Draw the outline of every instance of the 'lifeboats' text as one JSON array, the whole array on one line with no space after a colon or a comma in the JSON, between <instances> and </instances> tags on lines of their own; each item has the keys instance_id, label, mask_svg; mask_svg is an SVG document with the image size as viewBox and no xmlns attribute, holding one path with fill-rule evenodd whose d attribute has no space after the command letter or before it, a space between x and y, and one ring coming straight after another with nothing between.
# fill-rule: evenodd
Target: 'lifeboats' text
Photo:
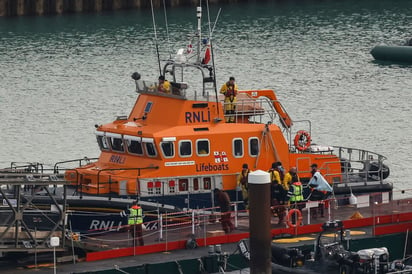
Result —
<instances>
[{"instance_id":1,"label":"'lifeboats' text","mask_svg":"<svg viewBox=\"0 0 412 274\"><path fill-rule=\"evenodd\" d=\"M224 163L218 164L213 164L207 163L209 164L202 163L200 164L196 164L196 172L209 171L218 171L229 170L228 164Z\"/></svg>"}]
</instances>

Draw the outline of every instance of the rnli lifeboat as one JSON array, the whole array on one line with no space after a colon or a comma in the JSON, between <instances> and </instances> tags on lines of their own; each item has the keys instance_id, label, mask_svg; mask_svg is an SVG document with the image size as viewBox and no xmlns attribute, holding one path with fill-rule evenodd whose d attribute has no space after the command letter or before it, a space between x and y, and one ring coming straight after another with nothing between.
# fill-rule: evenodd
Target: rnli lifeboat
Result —
<instances>
[{"instance_id":1,"label":"rnli lifeboat","mask_svg":"<svg viewBox=\"0 0 412 274\"><path fill-rule=\"evenodd\" d=\"M225 113L225 101L219 94L213 61L213 50L208 42L203 44L199 34L199 52L178 50L176 56L167 61L161 66L160 73L170 84L170 90L164 92L156 81L143 80L139 72L133 73L132 77L136 86L137 100L128 115L117 117L113 122L96 126L95 133L100 154L97 160L86 165L66 171L65 178L84 195L131 197L138 197L143 200L187 208L209 207L213 205L213 188L226 189L235 200L238 174L245 163L253 170L269 170L273 162L281 162L286 171L291 167L297 167L299 177L305 185L311 177L311 164L317 164L318 170L333 187L336 195L360 192L374 192L391 191L392 185L384 181L389 174L389 168L383 163L386 158L379 154L364 150L344 147L314 144L311 129L313 124L308 120L293 120L278 99L274 90L256 88L238 91L234 111ZM202 56L211 56L210 61Z\"/></svg>"}]
</instances>

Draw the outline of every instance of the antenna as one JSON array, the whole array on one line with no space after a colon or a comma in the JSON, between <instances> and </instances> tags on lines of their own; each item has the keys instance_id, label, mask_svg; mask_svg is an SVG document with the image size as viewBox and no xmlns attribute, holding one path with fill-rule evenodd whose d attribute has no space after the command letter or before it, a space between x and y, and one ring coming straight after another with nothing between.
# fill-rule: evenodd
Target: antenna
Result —
<instances>
[{"instance_id":1,"label":"antenna","mask_svg":"<svg viewBox=\"0 0 412 274\"><path fill-rule=\"evenodd\" d=\"M206 0L207 8L208 19L209 31L209 38L211 53L212 60L213 74L214 87L215 91L216 103L217 105L219 103L218 99L218 95L216 81L216 75L214 57L213 48L212 37L212 33L210 19L209 4L209 0ZM213 31L215 27L221 10L220 8L214 24ZM218 116L220 115L219 110L219 108L217 108Z\"/></svg>"},{"instance_id":2,"label":"antenna","mask_svg":"<svg viewBox=\"0 0 412 274\"><path fill-rule=\"evenodd\" d=\"M166 27L167 37L169 52L169 56L170 60L172 58L171 56L170 39L168 27L168 23L166 9L165 0L163 0L164 14Z\"/></svg>"},{"instance_id":3,"label":"antenna","mask_svg":"<svg viewBox=\"0 0 412 274\"><path fill-rule=\"evenodd\" d=\"M151 5L151 10L152 14L153 24L155 39L155 43L157 55L158 61L159 71L159 75L162 75L161 68L160 59L158 43L157 36L155 20L154 13L153 4L153 0L150 1Z\"/></svg>"},{"instance_id":4,"label":"antenna","mask_svg":"<svg viewBox=\"0 0 412 274\"><path fill-rule=\"evenodd\" d=\"M210 35L212 35L215 29L217 22L217 21L219 17L221 12L221 8L220 8L217 15L214 23L213 28L210 33L212 34ZM210 22L210 17L209 19L209 24ZM209 26L209 30L210 32L210 28Z\"/></svg>"}]
</instances>

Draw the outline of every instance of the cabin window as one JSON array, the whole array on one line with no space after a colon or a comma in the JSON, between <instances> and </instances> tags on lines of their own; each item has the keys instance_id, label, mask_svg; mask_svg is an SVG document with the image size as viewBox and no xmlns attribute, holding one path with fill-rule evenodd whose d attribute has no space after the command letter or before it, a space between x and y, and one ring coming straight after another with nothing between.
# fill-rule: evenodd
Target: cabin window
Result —
<instances>
[{"instance_id":1,"label":"cabin window","mask_svg":"<svg viewBox=\"0 0 412 274\"><path fill-rule=\"evenodd\" d=\"M153 104L153 102L149 102L151 101L147 102L147 103L144 110L145 114L150 112Z\"/></svg>"},{"instance_id":2,"label":"cabin window","mask_svg":"<svg viewBox=\"0 0 412 274\"><path fill-rule=\"evenodd\" d=\"M203 180L203 187L206 191L207 190L211 189L211 178L209 177L204 177Z\"/></svg>"},{"instance_id":3,"label":"cabin window","mask_svg":"<svg viewBox=\"0 0 412 274\"><path fill-rule=\"evenodd\" d=\"M154 144L155 143L149 142L147 143L145 143L146 151L148 156L153 157L157 156L156 155L156 150Z\"/></svg>"},{"instance_id":4,"label":"cabin window","mask_svg":"<svg viewBox=\"0 0 412 274\"><path fill-rule=\"evenodd\" d=\"M118 152L124 152L124 148L123 144L122 135L117 133L112 133L106 132L106 134L105 136L110 145L112 150Z\"/></svg>"},{"instance_id":5,"label":"cabin window","mask_svg":"<svg viewBox=\"0 0 412 274\"><path fill-rule=\"evenodd\" d=\"M116 138L112 137L111 139L110 137L111 142L111 146L113 151L120 152L124 152L124 148L122 139L120 138Z\"/></svg>"},{"instance_id":6,"label":"cabin window","mask_svg":"<svg viewBox=\"0 0 412 274\"><path fill-rule=\"evenodd\" d=\"M182 157L190 157L192 154L192 144L190 140L186 140L188 141L180 141L179 144L179 155Z\"/></svg>"},{"instance_id":7,"label":"cabin window","mask_svg":"<svg viewBox=\"0 0 412 274\"><path fill-rule=\"evenodd\" d=\"M160 146L162 150L162 152L165 158L170 158L174 157L174 143L172 142L161 142Z\"/></svg>"},{"instance_id":8,"label":"cabin window","mask_svg":"<svg viewBox=\"0 0 412 274\"><path fill-rule=\"evenodd\" d=\"M148 194L154 194L154 186L153 182L148 182L147 185Z\"/></svg>"},{"instance_id":9,"label":"cabin window","mask_svg":"<svg viewBox=\"0 0 412 274\"><path fill-rule=\"evenodd\" d=\"M209 144L209 140L197 140L196 143L197 151L197 155L200 156L208 156L210 153L210 148L209 150L210 145Z\"/></svg>"},{"instance_id":10,"label":"cabin window","mask_svg":"<svg viewBox=\"0 0 412 274\"><path fill-rule=\"evenodd\" d=\"M174 193L176 192L175 187L175 182L176 181L173 180L169 181L169 193Z\"/></svg>"},{"instance_id":11,"label":"cabin window","mask_svg":"<svg viewBox=\"0 0 412 274\"><path fill-rule=\"evenodd\" d=\"M188 179L179 179L179 192L188 191Z\"/></svg>"},{"instance_id":12,"label":"cabin window","mask_svg":"<svg viewBox=\"0 0 412 274\"><path fill-rule=\"evenodd\" d=\"M143 155L143 151L142 144L140 141L136 140L131 140L127 139L127 146L129 153L140 155Z\"/></svg>"},{"instance_id":13,"label":"cabin window","mask_svg":"<svg viewBox=\"0 0 412 274\"><path fill-rule=\"evenodd\" d=\"M198 178L194 178L193 181L193 190L195 191L199 190L199 179Z\"/></svg>"},{"instance_id":14,"label":"cabin window","mask_svg":"<svg viewBox=\"0 0 412 274\"><path fill-rule=\"evenodd\" d=\"M233 142L233 153L234 157L243 157L244 154L243 149L243 140L241 139L234 139Z\"/></svg>"},{"instance_id":15,"label":"cabin window","mask_svg":"<svg viewBox=\"0 0 412 274\"><path fill-rule=\"evenodd\" d=\"M96 138L97 136L97 141L100 149L103 150L109 150L109 147L106 137L102 135L97 135Z\"/></svg>"},{"instance_id":16,"label":"cabin window","mask_svg":"<svg viewBox=\"0 0 412 274\"><path fill-rule=\"evenodd\" d=\"M259 142L258 138L250 138L249 141L249 152L250 156L258 156L259 152Z\"/></svg>"}]
</instances>

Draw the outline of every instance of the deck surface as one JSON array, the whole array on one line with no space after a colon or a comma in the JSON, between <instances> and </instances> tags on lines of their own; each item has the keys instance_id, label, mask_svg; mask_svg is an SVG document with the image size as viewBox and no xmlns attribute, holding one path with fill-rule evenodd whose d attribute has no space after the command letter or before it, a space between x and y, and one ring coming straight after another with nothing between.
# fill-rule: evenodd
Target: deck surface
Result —
<instances>
[{"instance_id":1,"label":"deck surface","mask_svg":"<svg viewBox=\"0 0 412 274\"><path fill-rule=\"evenodd\" d=\"M145 264L196 258L208 255L208 245L222 244L222 250L231 254L237 250L237 243L242 239L249 238L249 217L247 212L238 212L236 230L228 234L223 233L220 222L211 222L208 216L198 216L196 225L194 227L195 237L200 247L190 250L184 249L186 241L191 238L193 226L189 223L165 228L161 235L159 230L144 230L145 247L133 247L133 241L127 231L107 233L85 237L81 237L81 241L77 243L84 245L91 249L101 250L97 252L91 252L87 254L87 261L78 261L74 264L70 261L58 264L57 273L77 273L109 269L113 269L117 264L120 268ZM352 237L371 237L395 224L397 228L403 227L405 230L411 226L412 218L410 211L411 199L405 199L386 202L369 203L369 206L361 205L338 205L330 204L325 211L325 216L317 218L308 218L308 209L303 209L303 225L293 228L287 227L286 223L278 224L278 218L273 216L271 220L272 235L275 243L286 247L312 244L323 223L329 220L345 220L345 226L353 231ZM39 268L25 268L12 265L0 265L0 272L5 273L50 273L53 266L52 261L47 265L39 263ZM68 242L69 250L72 242ZM73 241L75 247L77 242Z\"/></svg>"}]
</instances>

